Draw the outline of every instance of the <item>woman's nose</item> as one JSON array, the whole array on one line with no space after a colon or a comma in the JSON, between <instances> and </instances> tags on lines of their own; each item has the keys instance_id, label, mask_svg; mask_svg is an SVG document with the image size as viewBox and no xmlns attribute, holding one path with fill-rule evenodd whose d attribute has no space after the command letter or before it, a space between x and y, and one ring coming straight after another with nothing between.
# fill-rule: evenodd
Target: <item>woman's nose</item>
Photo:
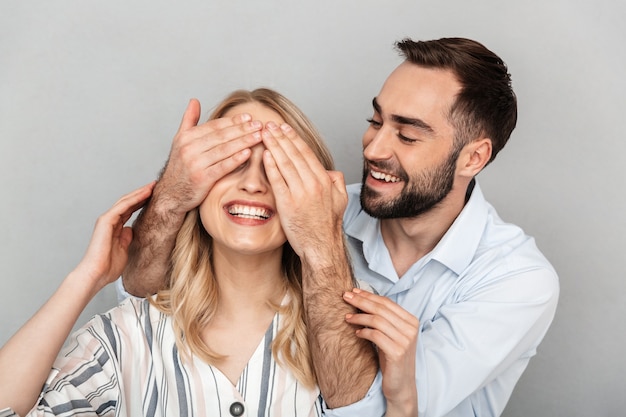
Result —
<instances>
[{"instance_id":1,"label":"woman's nose","mask_svg":"<svg viewBox=\"0 0 626 417\"><path fill-rule=\"evenodd\" d=\"M262 160L263 149L255 147L250 158L244 168L242 169L241 173L240 188L250 193L265 193L269 188L269 183Z\"/></svg>"}]
</instances>

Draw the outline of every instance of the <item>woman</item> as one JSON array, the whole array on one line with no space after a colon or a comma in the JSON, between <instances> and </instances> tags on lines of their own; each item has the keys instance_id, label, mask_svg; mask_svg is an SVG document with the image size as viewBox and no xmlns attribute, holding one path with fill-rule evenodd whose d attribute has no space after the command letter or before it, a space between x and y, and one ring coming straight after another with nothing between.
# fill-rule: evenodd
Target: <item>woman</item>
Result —
<instances>
[{"instance_id":1,"label":"woman","mask_svg":"<svg viewBox=\"0 0 626 417\"><path fill-rule=\"evenodd\" d=\"M252 148L249 159L234 171L217 181L199 207L189 212L177 237L167 289L148 299L130 299L107 313L96 317L75 334L59 356L60 348L81 311L97 291L120 276L125 264L132 231L122 226L149 196L154 184L147 185L125 196L98 220L90 245L84 258L45 305L0 351L0 408L9 407L22 415L52 415L80 413L94 413L100 415L321 415L321 404L309 353L302 307L300 261L286 241L262 162L264 147L260 143ZM333 169L330 154L312 125L292 103L274 91L260 88L251 92L237 91L225 99L211 115L210 119L227 118L246 112L258 120L289 124L310 147L327 170Z\"/></svg>"}]
</instances>

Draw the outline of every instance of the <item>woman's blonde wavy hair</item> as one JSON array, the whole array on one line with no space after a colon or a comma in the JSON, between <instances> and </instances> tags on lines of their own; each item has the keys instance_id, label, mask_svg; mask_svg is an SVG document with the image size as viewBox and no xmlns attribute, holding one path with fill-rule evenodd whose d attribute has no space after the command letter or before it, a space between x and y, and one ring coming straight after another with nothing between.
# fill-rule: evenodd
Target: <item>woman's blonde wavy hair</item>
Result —
<instances>
[{"instance_id":1,"label":"woman's blonde wavy hair","mask_svg":"<svg viewBox=\"0 0 626 417\"><path fill-rule=\"evenodd\" d=\"M178 235L172 255L167 288L158 292L152 303L161 311L172 316L178 350L185 360L193 354L212 364L222 356L211 350L201 339L201 331L213 318L218 307L218 289L212 265L212 238L203 227L197 208L188 212ZM284 287L290 302L283 306L273 305L283 316L283 323L272 345L272 352L277 363L289 367L299 381L309 387L315 386L316 380L307 338L302 295L302 273L300 260L287 241L283 246L282 264L285 278ZM245 103L256 102L278 113L298 134L313 151L327 171L334 169L332 157L323 140L311 122L291 101L271 89L260 88L252 91L238 90L230 94L215 109L208 119L220 118L232 108Z\"/></svg>"}]
</instances>

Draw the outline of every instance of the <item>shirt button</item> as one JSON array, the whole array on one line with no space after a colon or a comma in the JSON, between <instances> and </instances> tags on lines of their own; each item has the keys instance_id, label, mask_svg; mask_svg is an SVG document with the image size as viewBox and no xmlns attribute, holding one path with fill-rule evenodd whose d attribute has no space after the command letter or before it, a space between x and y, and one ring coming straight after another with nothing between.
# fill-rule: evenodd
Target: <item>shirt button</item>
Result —
<instances>
[{"instance_id":1,"label":"shirt button","mask_svg":"<svg viewBox=\"0 0 626 417\"><path fill-rule=\"evenodd\" d=\"M235 403L232 403L229 410L231 415L235 417L237 417L243 415L244 411L244 406L242 403L238 402L233 402Z\"/></svg>"}]
</instances>

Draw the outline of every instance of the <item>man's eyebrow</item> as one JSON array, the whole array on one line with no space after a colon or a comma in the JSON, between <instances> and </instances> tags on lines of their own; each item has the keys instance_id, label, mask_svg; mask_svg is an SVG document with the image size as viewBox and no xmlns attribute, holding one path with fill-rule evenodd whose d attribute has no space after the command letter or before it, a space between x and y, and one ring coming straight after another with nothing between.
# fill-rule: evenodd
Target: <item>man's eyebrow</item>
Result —
<instances>
[{"instance_id":1,"label":"man's eyebrow","mask_svg":"<svg viewBox=\"0 0 626 417\"><path fill-rule=\"evenodd\" d=\"M372 101L372 105L375 111L380 114L381 112L381 110L380 106L377 101L376 97L374 97Z\"/></svg>"},{"instance_id":2,"label":"man's eyebrow","mask_svg":"<svg viewBox=\"0 0 626 417\"><path fill-rule=\"evenodd\" d=\"M427 133L434 134L434 130L429 124L418 118L413 118L397 115L392 114L391 119L396 123L410 126L421 130ZM382 114L381 107L377 100L375 96L372 101L372 105L374 109L377 113Z\"/></svg>"},{"instance_id":3,"label":"man's eyebrow","mask_svg":"<svg viewBox=\"0 0 626 417\"><path fill-rule=\"evenodd\" d=\"M396 115L392 115L392 120L397 123L410 126L431 134L434 134L434 129L428 124L422 120L417 118L410 118L402 116Z\"/></svg>"}]
</instances>

